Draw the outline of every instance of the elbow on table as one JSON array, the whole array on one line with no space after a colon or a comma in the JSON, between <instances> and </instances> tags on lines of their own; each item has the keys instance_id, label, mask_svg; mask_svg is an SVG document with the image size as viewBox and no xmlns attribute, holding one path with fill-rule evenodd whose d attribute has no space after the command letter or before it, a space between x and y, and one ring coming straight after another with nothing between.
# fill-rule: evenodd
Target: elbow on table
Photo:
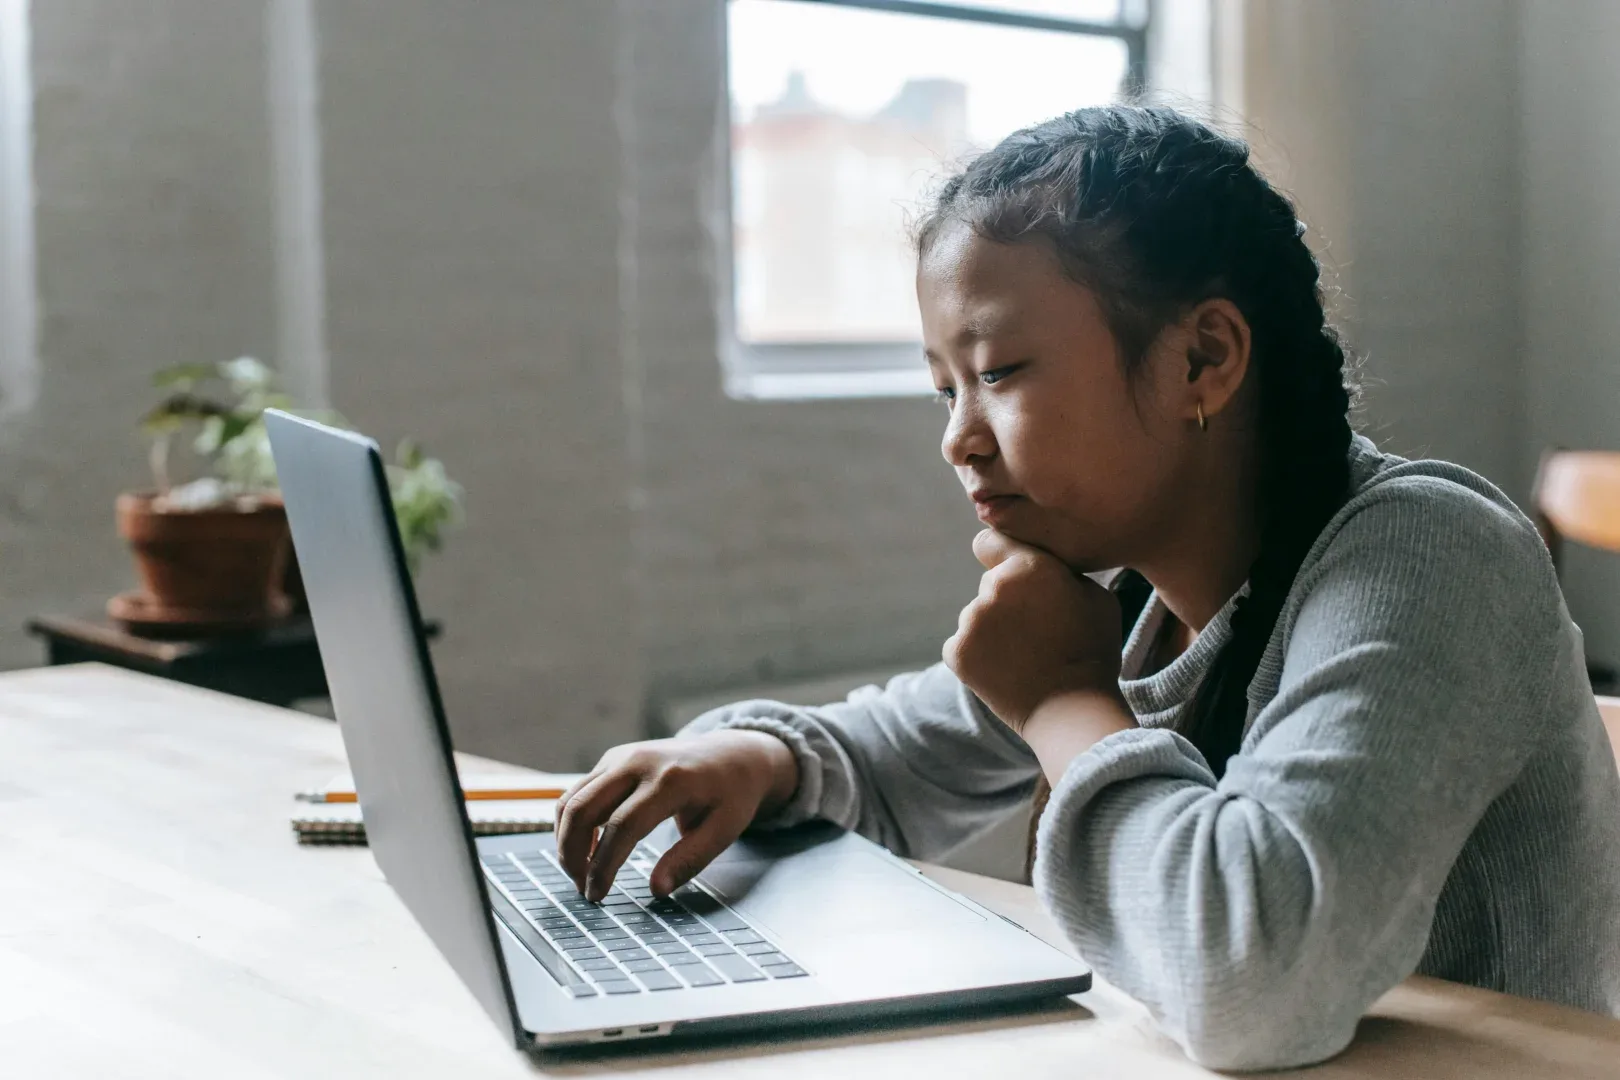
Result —
<instances>
[{"instance_id":1,"label":"elbow on table","mask_svg":"<svg viewBox=\"0 0 1620 1080\"><path fill-rule=\"evenodd\" d=\"M1207 1069L1240 1072L1303 1067L1319 1063L1339 1054L1352 1041L1359 1016L1342 1016L1339 1009L1312 1003L1306 995L1293 993L1284 985L1258 994L1212 987L1199 1001L1189 1004L1175 1023L1166 1025L1190 1058Z\"/></svg>"}]
</instances>

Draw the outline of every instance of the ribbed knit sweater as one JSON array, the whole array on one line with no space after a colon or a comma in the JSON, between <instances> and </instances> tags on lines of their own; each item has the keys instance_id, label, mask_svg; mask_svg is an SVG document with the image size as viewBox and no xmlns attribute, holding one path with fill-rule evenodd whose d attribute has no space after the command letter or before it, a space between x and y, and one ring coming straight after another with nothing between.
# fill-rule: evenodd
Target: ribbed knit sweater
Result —
<instances>
[{"instance_id":1,"label":"ribbed knit sweater","mask_svg":"<svg viewBox=\"0 0 1620 1080\"><path fill-rule=\"evenodd\" d=\"M1343 1049L1372 1001L1413 971L1611 1014L1620 1013L1620 778L1585 674L1581 635L1569 617L1547 555L1531 523L1490 483L1454 464L1396 459L1357 436L1352 451L1352 496L1317 539L1297 576L1249 691L1250 711L1241 749L1218 782L1197 749L1177 732L1202 676L1229 635L1230 601L1181 656L1151 675L1141 671L1166 611L1153 596L1124 647L1122 691L1141 727L1109 736L1075 758L1055 787L1039 825L1035 887L1065 933L1106 980L1143 1002L1195 1060L1222 1069L1271 1068L1317 1062ZM825 817L906 855L936 859L1027 804L1039 768L1032 752L940 664L819 709L746 701L700 716L685 733L730 726L772 731L793 749L801 775L793 802L769 826Z\"/></svg>"}]
</instances>

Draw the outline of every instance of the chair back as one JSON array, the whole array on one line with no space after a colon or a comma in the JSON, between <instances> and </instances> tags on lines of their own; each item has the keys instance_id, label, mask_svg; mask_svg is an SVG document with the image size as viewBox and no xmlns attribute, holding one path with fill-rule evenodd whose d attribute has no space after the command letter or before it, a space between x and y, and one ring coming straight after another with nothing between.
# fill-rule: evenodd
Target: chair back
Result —
<instances>
[{"instance_id":1,"label":"chair back","mask_svg":"<svg viewBox=\"0 0 1620 1080\"><path fill-rule=\"evenodd\" d=\"M1561 545L1565 539L1611 552L1620 552L1620 452L1551 450L1542 456L1532 496L1536 521L1556 565L1559 561Z\"/></svg>"},{"instance_id":2,"label":"chair back","mask_svg":"<svg viewBox=\"0 0 1620 1080\"><path fill-rule=\"evenodd\" d=\"M1598 695L1597 700L1599 710L1608 733L1609 740L1616 757L1617 767L1620 767L1620 697L1613 697Z\"/></svg>"}]
</instances>

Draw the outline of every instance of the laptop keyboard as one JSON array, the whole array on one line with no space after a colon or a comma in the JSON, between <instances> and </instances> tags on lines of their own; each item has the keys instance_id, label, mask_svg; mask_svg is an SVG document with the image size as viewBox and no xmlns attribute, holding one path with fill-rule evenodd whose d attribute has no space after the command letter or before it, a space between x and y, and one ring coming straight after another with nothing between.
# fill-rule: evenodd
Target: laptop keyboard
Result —
<instances>
[{"instance_id":1,"label":"laptop keyboard","mask_svg":"<svg viewBox=\"0 0 1620 1080\"><path fill-rule=\"evenodd\" d=\"M641 843L623 866L609 895L598 906L579 893L552 853L536 850L482 855L486 875L582 978L562 988L574 997L668 991L799 977L807 973L741 917L695 885L685 885L666 898L655 898L646 879L659 854Z\"/></svg>"}]
</instances>

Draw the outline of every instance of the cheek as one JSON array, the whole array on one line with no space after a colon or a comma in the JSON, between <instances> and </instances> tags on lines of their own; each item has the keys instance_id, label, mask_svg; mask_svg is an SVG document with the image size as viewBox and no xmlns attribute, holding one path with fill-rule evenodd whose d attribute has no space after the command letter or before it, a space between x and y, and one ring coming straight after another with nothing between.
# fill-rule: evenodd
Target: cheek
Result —
<instances>
[{"instance_id":1,"label":"cheek","mask_svg":"<svg viewBox=\"0 0 1620 1080\"><path fill-rule=\"evenodd\" d=\"M1156 452L1129 408L1076 395L1062 398L1041 395L1020 411L1002 448L1028 494L1038 503L1092 520L1114 516L1128 504Z\"/></svg>"}]
</instances>

